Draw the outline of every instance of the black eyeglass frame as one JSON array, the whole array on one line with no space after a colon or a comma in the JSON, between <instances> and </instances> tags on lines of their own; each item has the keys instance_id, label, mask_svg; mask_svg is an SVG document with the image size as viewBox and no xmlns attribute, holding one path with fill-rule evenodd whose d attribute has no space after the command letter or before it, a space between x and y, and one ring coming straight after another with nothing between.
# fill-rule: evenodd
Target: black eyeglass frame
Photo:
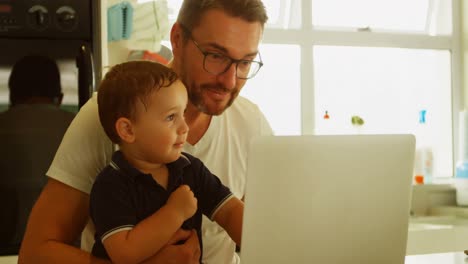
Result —
<instances>
[{"instance_id":1,"label":"black eyeglass frame","mask_svg":"<svg viewBox=\"0 0 468 264\"><path fill-rule=\"evenodd\" d=\"M233 63L235 63L236 67L236 77L239 79L250 79L256 76L256 75L260 70L263 65L263 61L262 61L260 52L258 52L258 56L260 60L261 61L252 60L238 59L240 60L234 59L221 53L209 52L206 51L202 48L201 48L197 41L194 40L192 36L191 31L189 30L184 26L182 26L182 28L186 33L187 36L194 44L203 55L204 56L203 61L203 67L205 71L209 73L217 76L223 74L229 70ZM206 58L210 55L214 55L226 58L229 62L224 70L220 72L213 72L209 71L206 67ZM250 63L250 64L254 63L258 64L258 68L251 76L243 77L239 77L238 74L238 64L243 62Z\"/></svg>"}]
</instances>

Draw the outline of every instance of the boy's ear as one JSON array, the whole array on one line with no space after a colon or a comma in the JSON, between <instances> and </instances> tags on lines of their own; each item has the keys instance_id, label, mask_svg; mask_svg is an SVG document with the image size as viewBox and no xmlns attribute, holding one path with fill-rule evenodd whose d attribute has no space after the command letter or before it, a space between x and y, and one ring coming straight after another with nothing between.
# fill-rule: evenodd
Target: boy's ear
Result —
<instances>
[{"instance_id":1,"label":"boy's ear","mask_svg":"<svg viewBox=\"0 0 468 264\"><path fill-rule=\"evenodd\" d=\"M132 143L135 141L135 137L133 129L132 123L128 118L122 117L116 121L115 125L116 131L119 136L122 140L123 141L127 143Z\"/></svg>"}]
</instances>

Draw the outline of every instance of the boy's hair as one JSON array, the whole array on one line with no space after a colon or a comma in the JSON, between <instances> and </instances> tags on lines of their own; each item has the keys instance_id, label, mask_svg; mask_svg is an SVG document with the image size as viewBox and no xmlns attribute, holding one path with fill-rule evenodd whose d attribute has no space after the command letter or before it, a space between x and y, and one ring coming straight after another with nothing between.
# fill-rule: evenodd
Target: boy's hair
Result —
<instances>
[{"instance_id":1,"label":"boy's hair","mask_svg":"<svg viewBox=\"0 0 468 264\"><path fill-rule=\"evenodd\" d=\"M205 12L215 9L221 10L231 16L241 18L249 22L259 22L263 28L268 19L265 8L261 0L184 0L181 7L176 21L182 25L190 32L197 26Z\"/></svg>"},{"instance_id":2,"label":"boy's hair","mask_svg":"<svg viewBox=\"0 0 468 264\"><path fill-rule=\"evenodd\" d=\"M136 106L139 100L147 109L148 105L148 99L152 92L159 90L162 87L168 87L178 80L178 75L171 69L159 63L148 61L131 61L114 66L105 76L100 85L98 92L98 109L100 121L107 135L115 144L122 142L115 128L115 123L119 118L125 117L135 121L135 117Z\"/></svg>"}]
</instances>

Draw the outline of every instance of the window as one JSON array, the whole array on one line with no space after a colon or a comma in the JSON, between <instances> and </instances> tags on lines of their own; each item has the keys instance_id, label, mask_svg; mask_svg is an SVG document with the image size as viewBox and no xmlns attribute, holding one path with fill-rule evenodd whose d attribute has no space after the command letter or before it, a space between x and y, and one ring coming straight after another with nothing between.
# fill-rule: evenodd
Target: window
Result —
<instances>
[{"instance_id":1,"label":"window","mask_svg":"<svg viewBox=\"0 0 468 264\"><path fill-rule=\"evenodd\" d=\"M341 0L312 0L312 21L314 26L323 27L337 27L354 29L358 28L365 29L367 28L381 30L407 32L436 35L450 35L452 31L451 10L451 1L443 0L395 0L391 1L373 0L355 0L351 1Z\"/></svg>"},{"instance_id":2,"label":"window","mask_svg":"<svg viewBox=\"0 0 468 264\"><path fill-rule=\"evenodd\" d=\"M451 171L451 164L443 160L452 158L451 95L451 65L450 52L446 50L440 50L362 47L315 46L313 50L314 59L315 93L314 111L315 115L315 133L320 134L338 134L371 133L377 134L392 133L414 133L417 138L417 147L430 146L433 152L435 173L440 175ZM359 116L365 121L363 126L351 125L352 116ZM420 123L422 110L424 114L424 123ZM326 111L329 118L323 118Z\"/></svg>"},{"instance_id":3,"label":"window","mask_svg":"<svg viewBox=\"0 0 468 264\"><path fill-rule=\"evenodd\" d=\"M248 81L241 94L258 104L265 114L277 135L322 134L414 133L419 145L426 144L432 148L434 159L434 176L439 179L453 176L457 150L457 144L458 118L458 113L461 109L461 95L460 29L459 0L263 0L269 15L269 19L260 48L265 65L254 79ZM364 119L363 126L354 126L351 121L353 115ZM173 5L174 15L178 12L176 1L169 1L169 6ZM425 113L425 124L419 123L421 112ZM325 113L330 118L324 119Z\"/></svg>"},{"instance_id":4,"label":"window","mask_svg":"<svg viewBox=\"0 0 468 264\"><path fill-rule=\"evenodd\" d=\"M300 80L300 49L298 45L268 44L262 44L260 48L264 65L253 79L248 80L241 92L242 95L250 99L260 106L262 110L267 116L269 122L276 134L283 135L301 135L301 114L300 101L301 97ZM272 102L271 98L275 98L274 103Z\"/></svg>"}]
</instances>

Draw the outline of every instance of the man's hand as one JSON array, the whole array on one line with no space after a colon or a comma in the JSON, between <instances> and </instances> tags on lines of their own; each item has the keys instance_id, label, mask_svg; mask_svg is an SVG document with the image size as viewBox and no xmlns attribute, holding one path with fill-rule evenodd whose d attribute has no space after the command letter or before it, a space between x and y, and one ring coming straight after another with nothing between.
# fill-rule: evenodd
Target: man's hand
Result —
<instances>
[{"instance_id":1,"label":"man's hand","mask_svg":"<svg viewBox=\"0 0 468 264\"><path fill-rule=\"evenodd\" d=\"M143 263L172 264L199 264L201 253L197 232L193 229L194 230L187 230L179 229L170 240L167 245L162 248L158 253ZM183 244L176 245L176 243L185 240Z\"/></svg>"}]
</instances>

